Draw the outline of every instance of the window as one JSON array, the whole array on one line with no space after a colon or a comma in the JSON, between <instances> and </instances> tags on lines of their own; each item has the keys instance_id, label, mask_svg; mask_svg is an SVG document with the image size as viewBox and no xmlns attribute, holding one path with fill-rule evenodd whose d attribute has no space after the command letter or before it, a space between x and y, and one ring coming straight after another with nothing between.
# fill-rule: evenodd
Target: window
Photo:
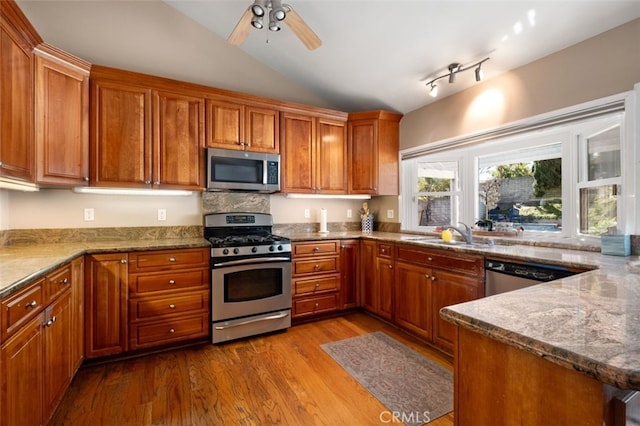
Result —
<instances>
[{"instance_id":1,"label":"window","mask_svg":"<svg viewBox=\"0 0 640 426\"><path fill-rule=\"evenodd\" d=\"M458 161L425 161L421 159L417 159L409 168L405 163L405 177L408 173L407 186L411 188L411 206L406 218L414 229L435 226L443 226L457 222L458 215L460 187L458 176Z\"/></svg>"},{"instance_id":2,"label":"window","mask_svg":"<svg viewBox=\"0 0 640 426\"><path fill-rule=\"evenodd\" d=\"M579 229L580 234L597 236L607 233L610 228L617 229L619 212L618 205L618 196L621 192L621 129L619 124L614 124L612 127L595 131L585 135L581 134L577 135L579 156L578 163L579 171L578 175L579 205L580 218Z\"/></svg>"},{"instance_id":3,"label":"window","mask_svg":"<svg viewBox=\"0 0 640 426\"><path fill-rule=\"evenodd\" d=\"M634 168L639 153L634 146L633 125L625 126L625 117L634 115L633 92L591 103L582 109L574 108L554 116L466 137L425 146L401 154L402 191L401 196L402 230L432 230L437 226L456 225L459 221L479 227L505 228L519 226L528 230L584 239L595 238L613 229L617 232L628 232L636 226L634 214L636 186Z\"/></svg>"},{"instance_id":4,"label":"window","mask_svg":"<svg viewBox=\"0 0 640 426\"><path fill-rule=\"evenodd\" d=\"M561 232L562 226L562 141L554 143L478 157L478 225L483 228L507 228L517 224L527 230L554 232Z\"/></svg>"}]
</instances>

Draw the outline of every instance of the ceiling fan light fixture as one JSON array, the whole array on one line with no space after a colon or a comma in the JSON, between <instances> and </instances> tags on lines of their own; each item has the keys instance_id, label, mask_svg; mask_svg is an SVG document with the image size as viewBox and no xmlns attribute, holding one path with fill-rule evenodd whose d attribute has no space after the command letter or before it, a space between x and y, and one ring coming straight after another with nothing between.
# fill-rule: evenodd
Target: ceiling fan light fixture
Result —
<instances>
[{"instance_id":1,"label":"ceiling fan light fixture","mask_svg":"<svg viewBox=\"0 0 640 426\"><path fill-rule=\"evenodd\" d=\"M270 19L272 15L274 19L278 21L283 21L286 17L286 10L283 6L280 0L272 0L271 5Z\"/></svg>"},{"instance_id":2,"label":"ceiling fan light fixture","mask_svg":"<svg viewBox=\"0 0 640 426\"><path fill-rule=\"evenodd\" d=\"M251 22L251 24L254 28L258 29L262 29L264 26L263 22L263 18L260 16L254 16Z\"/></svg>"},{"instance_id":3,"label":"ceiling fan light fixture","mask_svg":"<svg viewBox=\"0 0 640 426\"><path fill-rule=\"evenodd\" d=\"M271 10L269 14L269 30L275 32L280 31L281 27L280 26L280 20L275 19L275 14L273 10Z\"/></svg>"},{"instance_id":4,"label":"ceiling fan light fixture","mask_svg":"<svg viewBox=\"0 0 640 426\"><path fill-rule=\"evenodd\" d=\"M265 15L267 10L267 6L268 0L255 0L253 5L251 6L251 10L255 17L261 17Z\"/></svg>"}]
</instances>

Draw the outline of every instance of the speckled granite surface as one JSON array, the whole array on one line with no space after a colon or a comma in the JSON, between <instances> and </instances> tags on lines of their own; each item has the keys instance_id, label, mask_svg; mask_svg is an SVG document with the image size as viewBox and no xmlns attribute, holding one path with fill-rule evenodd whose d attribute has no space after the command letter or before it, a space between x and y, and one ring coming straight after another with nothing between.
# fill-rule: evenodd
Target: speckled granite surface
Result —
<instances>
[{"instance_id":1,"label":"speckled granite surface","mask_svg":"<svg viewBox=\"0 0 640 426\"><path fill-rule=\"evenodd\" d=\"M440 313L445 319L547 359L552 362L580 371L605 383L626 389L640 389L640 260L637 256L627 257L604 256L597 252L545 247L534 245L498 245L494 247L433 244L422 240L424 235L389 232L364 233L358 230L339 230L324 234L302 231L294 227L280 229L281 233L294 241L331 239L364 238L463 252L565 265L594 270L577 276L445 308ZM200 237L185 238L119 239L108 241L91 241L50 244L25 244L0 247L0 297L4 297L34 279L85 253L118 252L159 249L207 247L209 242Z\"/></svg>"}]
</instances>

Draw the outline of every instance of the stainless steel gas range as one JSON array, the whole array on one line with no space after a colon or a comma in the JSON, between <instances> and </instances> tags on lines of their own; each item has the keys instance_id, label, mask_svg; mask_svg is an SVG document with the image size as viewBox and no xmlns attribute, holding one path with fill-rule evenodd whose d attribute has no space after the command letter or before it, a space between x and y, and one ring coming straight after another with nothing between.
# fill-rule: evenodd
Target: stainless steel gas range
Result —
<instances>
[{"instance_id":1,"label":"stainless steel gas range","mask_svg":"<svg viewBox=\"0 0 640 426\"><path fill-rule=\"evenodd\" d=\"M212 292L212 342L217 343L267 332L285 329L291 326L291 244L290 240L272 234L272 218L270 214L252 213L217 213L204 216L204 234L211 244Z\"/></svg>"}]
</instances>

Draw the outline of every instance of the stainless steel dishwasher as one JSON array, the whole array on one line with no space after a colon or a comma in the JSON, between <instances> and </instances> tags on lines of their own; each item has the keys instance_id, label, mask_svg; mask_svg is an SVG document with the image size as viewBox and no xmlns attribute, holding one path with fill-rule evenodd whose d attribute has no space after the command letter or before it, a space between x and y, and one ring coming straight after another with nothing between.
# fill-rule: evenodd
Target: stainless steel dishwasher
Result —
<instances>
[{"instance_id":1,"label":"stainless steel dishwasher","mask_svg":"<svg viewBox=\"0 0 640 426\"><path fill-rule=\"evenodd\" d=\"M485 296L489 296L523 288L538 284L542 282L546 282L567 277L579 273L562 266L537 263L533 262L525 262L521 263L487 259L485 261Z\"/></svg>"}]
</instances>

